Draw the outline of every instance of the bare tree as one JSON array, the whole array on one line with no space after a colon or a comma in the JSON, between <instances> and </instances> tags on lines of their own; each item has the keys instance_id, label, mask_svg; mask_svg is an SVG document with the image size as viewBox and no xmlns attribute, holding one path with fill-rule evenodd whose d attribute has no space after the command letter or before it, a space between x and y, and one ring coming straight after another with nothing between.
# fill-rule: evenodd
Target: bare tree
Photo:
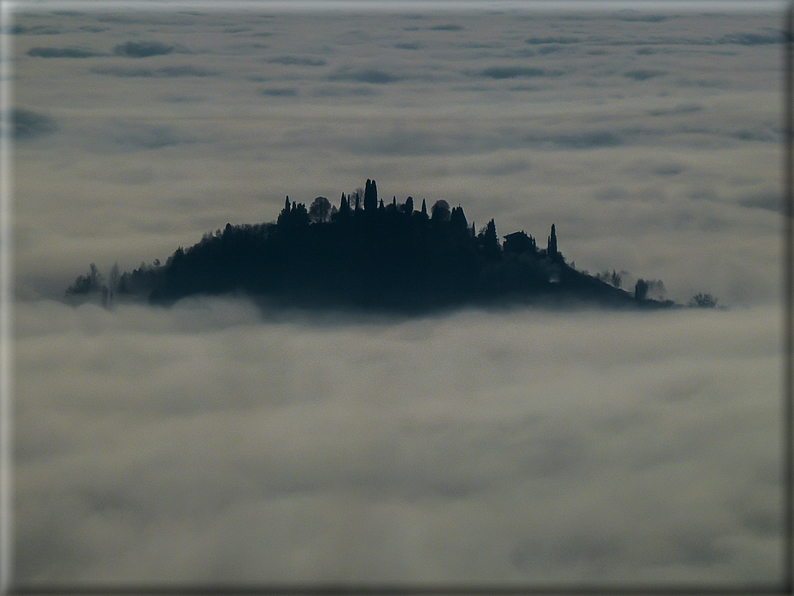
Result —
<instances>
[{"instance_id":1,"label":"bare tree","mask_svg":"<svg viewBox=\"0 0 794 596\"><path fill-rule=\"evenodd\" d=\"M363 201L365 189L360 187L348 195L348 199L349 203L351 209L357 211L363 207Z\"/></svg>"},{"instance_id":2,"label":"bare tree","mask_svg":"<svg viewBox=\"0 0 794 596\"><path fill-rule=\"evenodd\" d=\"M117 291L119 282L120 274L119 264L115 262L109 273L109 288L112 297L112 294Z\"/></svg>"},{"instance_id":3,"label":"bare tree","mask_svg":"<svg viewBox=\"0 0 794 596\"><path fill-rule=\"evenodd\" d=\"M688 304L690 307L707 308L715 308L719 300L712 295L708 293L697 293L689 300Z\"/></svg>"},{"instance_id":4,"label":"bare tree","mask_svg":"<svg viewBox=\"0 0 794 596\"><path fill-rule=\"evenodd\" d=\"M662 280L647 280L648 288L648 293L651 297L659 300L664 299L666 293L666 289Z\"/></svg>"},{"instance_id":5,"label":"bare tree","mask_svg":"<svg viewBox=\"0 0 794 596\"><path fill-rule=\"evenodd\" d=\"M69 294L86 294L99 291L102 286L102 277L95 263L91 263L89 269L90 269L88 274L83 276L78 276L74 283L65 291Z\"/></svg>"}]
</instances>

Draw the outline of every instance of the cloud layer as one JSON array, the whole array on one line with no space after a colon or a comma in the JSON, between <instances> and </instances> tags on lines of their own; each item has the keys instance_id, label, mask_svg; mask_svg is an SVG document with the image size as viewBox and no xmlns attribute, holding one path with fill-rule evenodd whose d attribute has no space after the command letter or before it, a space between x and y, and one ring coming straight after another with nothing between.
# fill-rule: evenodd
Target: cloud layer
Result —
<instances>
[{"instance_id":1,"label":"cloud layer","mask_svg":"<svg viewBox=\"0 0 794 596\"><path fill-rule=\"evenodd\" d=\"M54 295L92 260L106 270L117 260L125 268L168 256L178 245L193 244L206 232L233 223L273 220L286 194L307 203L320 194L335 199L375 177L386 198L411 196L463 205L470 220L482 225L494 216L501 235L521 228L540 236L556 222L565 254L583 268L629 270L634 276L664 279L674 299L684 301L695 291L711 291L733 305L776 301L779 263L777 211L768 208L779 177L779 15L702 15L666 13L663 18L630 18L621 11L568 20L552 14L282 14L186 13L53 15L41 12L18 17L16 27L16 92L20 113L45 115L58 129L28 119L18 128L31 142L19 146L16 225L18 287L21 295ZM91 221L73 215L92 210ZM680 259L686 246L699 247Z\"/></svg>"},{"instance_id":2,"label":"cloud layer","mask_svg":"<svg viewBox=\"0 0 794 596\"><path fill-rule=\"evenodd\" d=\"M774 582L780 555L779 395L780 167L780 15L610 12L582 15L520 12L444 14L163 12L18 13L14 27L15 145L14 229L16 294L16 568L18 581L301 581L688 582ZM347 319L270 311L241 300L194 300L163 311L129 303L107 311L89 303L75 309L53 300L93 261L106 273L117 260L124 270L162 258L226 224L274 220L286 197L302 202L352 191L374 177L382 196L460 204L478 228L494 217L499 235L522 229L542 239L555 222L561 251L581 269L629 271L624 277L663 280L670 298L684 302L697 291L712 292L732 310L708 313L683 311L641 317L600 313L464 312L418 320Z\"/></svg>"},{"instance_id":3,"label":"cloud layer","mask_svg":"<svg viewBox=\"0 0 794 596\"><path fill-rule=\"evenodd\" d=\"M172 53L176 47L157 41L130 41L114 46L114 52L116 55L133 58L144 58L152 56L165 55Z\"/></svg>"},{"instance_id":4,"label":"cloud layer","mask_svg":"<svg viewBox=\"0 0 794 596\"><path fill-rule=\"evenodd\" d=\"M656 584L667 582L775 582L780 549L779 400L778 314L774 310L636 315L461 312L447 317L416 320L342 319L261 313L245 301L187 301L170 310L125 305L112 312L90 305L74 308L51 302L24 304L19 309L16 400L17 568L19 581L307 582L318 581L485 581L503 584L553 582Z\"/></svg>"}]
</instances>

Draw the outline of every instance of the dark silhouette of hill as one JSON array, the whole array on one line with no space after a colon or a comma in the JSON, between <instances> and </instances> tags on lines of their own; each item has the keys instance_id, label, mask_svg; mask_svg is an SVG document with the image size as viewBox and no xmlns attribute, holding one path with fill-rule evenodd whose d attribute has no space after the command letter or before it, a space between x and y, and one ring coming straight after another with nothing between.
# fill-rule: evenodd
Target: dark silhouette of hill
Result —
<instances>
[{"instance_id":1,"label":"dark silhouette of hill","mask_svg":"<svg viewBox=\"0 0 794 596\"><path fill-rule=\"evenodd\" d=\"M163 264L156 262L119 275L115 267L107 284L93 265L88 276L80 276L66 292L73 295L100 293L105 304L117 295L144 295L153 304L170 304L186 296L240 293L263 298L276 305L309 308L363 309L413 313L466 305L492 306L518 304L553 306L594 305L611 308L658 308L672 306L673 302L648 299L648 282L639 279L633 293L620 289L620 276L613 272L613 284L606 282L607 274L592 276L569 265L558 248L556 230L553 224L545 248L538 248L535 238L523 232L510 233L500 244L493 219L478 234L461 207L451 208L445 200L436 201L429 213L425 202L416 210L412 196L399 205L395 198L387 205L378 196L376 182L368 179L363 193L342 194L338 208L324 197L318 197L308 206L287 200L275 223L227 226L188 248L179 247Z\"/></svg>"}]
</instances>

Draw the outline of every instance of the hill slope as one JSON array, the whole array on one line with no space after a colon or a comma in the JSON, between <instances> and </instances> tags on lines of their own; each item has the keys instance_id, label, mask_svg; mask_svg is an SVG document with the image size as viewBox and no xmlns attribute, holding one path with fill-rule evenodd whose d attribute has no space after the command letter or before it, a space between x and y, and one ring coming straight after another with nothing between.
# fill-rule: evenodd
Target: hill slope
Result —
<instances>
[{"instance_id":1,"label":"hill slope","mask_svg":"<svg viewBox=\"0 0 794 596\"><path fill-rule=\"evenodd\" d=\"M179 247L163 265L144 266L122 275L112 274L110 284L104 284L94 267L89 275L79 277L67 292L73 295L101 292L105 301L114 295L145 295L151 303L167 304L194 294L216 295L235 292L266 298L277 305L307 308L347 308L415 312L467 305L535 304L544 306L597 305L603 307L662 308L673 303L646 299L642 279L632 294L569 266L558 248L554 225L544 250L538 247L534 238L522 232L511 233L500 244L493 219L478 234L468 223L461 207L450 209L447 201L437 201L428 214L425 201L417 211L410 196L402 205L393 200L388 206L378 199L376 182L368 180L363 194L342 195L338 209L320 196L309 206L287 200L276 222L234 226L229 224L187 249Z\"/></svg>"}]
</instances>

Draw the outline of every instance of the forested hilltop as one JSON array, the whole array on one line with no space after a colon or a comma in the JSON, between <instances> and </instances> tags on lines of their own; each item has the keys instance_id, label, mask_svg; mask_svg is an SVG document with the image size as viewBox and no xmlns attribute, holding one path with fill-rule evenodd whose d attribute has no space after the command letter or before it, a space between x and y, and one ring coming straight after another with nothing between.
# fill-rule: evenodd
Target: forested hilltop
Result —
<instances>
[{"instance_id":1,"label":"forested hilltop","mask_svg":"<svg viewBox=\"0 0 794 596\"><path fill-rule=\"evenodd\" d=\"M467 305L534 304L548 306L596 305L603 307L664 308L675 304L649 297L662 283L639 279L632 290L621 290L621 275L616 272L593 275L575 269L558 250L556 230L553 224L544 249L538 246L536 239L522 231L510 233L500 242L493 219L477 233L460 206L451 209L445 200L436 201L429 213L424 199L417 210L412 196L399 205L394 197L387 205L378 196L375 180L367 180L365 188L341 197L338 208L325 197L318 197L308 206L288 199L275 222L247 225L227 225L187 249L180 247L162 264L156 262L122 274L115 265L106 281L93 264L88 275L79 276L66 293L71 296L98 294L105 305L122 298L140 296L155 304L170 304L186 296L240 293L267 299L271 304L304 308L350 308L410 313Z\"/></svg>"}]
</instances>

